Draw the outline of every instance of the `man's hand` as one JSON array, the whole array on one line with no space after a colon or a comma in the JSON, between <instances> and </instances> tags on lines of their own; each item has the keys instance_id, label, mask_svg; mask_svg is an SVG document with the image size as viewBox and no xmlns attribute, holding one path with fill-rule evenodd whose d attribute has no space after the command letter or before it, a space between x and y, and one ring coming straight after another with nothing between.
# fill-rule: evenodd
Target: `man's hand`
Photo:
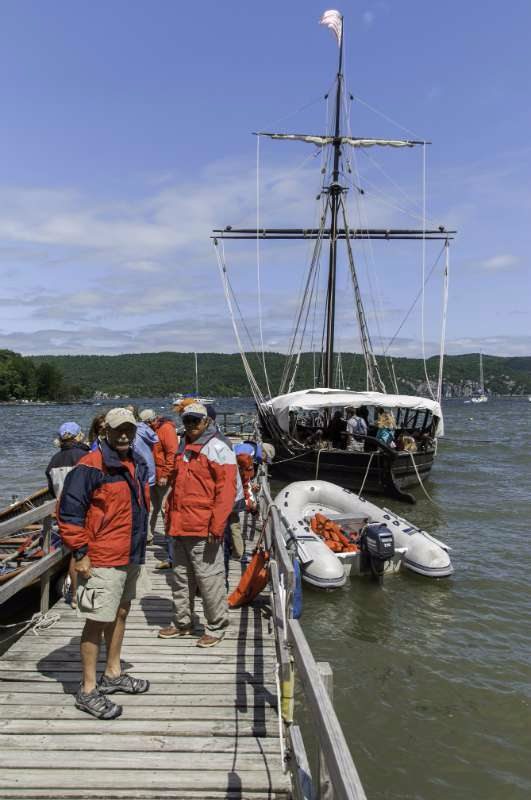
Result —
<instances>
[{"instance_id":1,"label":"man's hand","mask_svg":"<svg viewBox=\"0 0 531 800\"><path fill-rule=\"evenodd\" d=\"M168 478L166 477L162 477L158 479L157 480L157 485L162 487L166 486L168 482Z\"/></svg>"},{"instance_id":2,"label":"man's hand","mask_svg":"<svg viewBox=\"0 0 531 800\"><path fill-rule=\"evenodd\" d=\"M75 571L80 575L88 579L90 576L91 561L89 556L85 555L83 558L75 562Z\"/></svg>"}]
</instances>

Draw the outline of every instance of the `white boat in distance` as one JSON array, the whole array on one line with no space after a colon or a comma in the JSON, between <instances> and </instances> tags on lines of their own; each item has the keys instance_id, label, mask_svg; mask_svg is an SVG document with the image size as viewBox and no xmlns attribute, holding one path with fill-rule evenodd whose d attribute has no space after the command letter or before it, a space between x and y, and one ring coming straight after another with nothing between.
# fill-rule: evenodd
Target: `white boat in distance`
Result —
<instances>
[{"instance_id":1,"label":"white boat in distance","mask_svg":"<svg viewBox=\"0 0 531 800\"><path fill-rule=\"evenodd\" d=\"M393 535L394 553L391 558L379 557L384 563L379 566L383 574L397 573L401 566L425 577L438 578L450 576L453 572L447 545L386 508L381 508L352 492L327 481L296 481L288 485L277 494L275 501L286 529L286 545L295 545L301 565L302 579L317 588L330 589L342 587L349 576L353 577L371 572L370 555L362 545L358 552L334 553L311 528L311 520L318 513L338 523L347 533L363 535L365 528L379 528L383 536Z\"/></svg>"},{"instance_id":2,"label":"white boat in distance","mask_svg":"<svg viewBox=\"0 0 531 800\"><path fill-rule=\"evenodd\" d=\"M479 380L480 384L480 389L477 395L475 395L470 398L470 402L475 404L484 403L488 402L488 398L485 392L484 382L483 361L483 356L480 352L480 376Z\"/></svg>"},{"instance_id":3,"label":"white boat in distance","mask_svg":"<svg viewBox=\"0 0 531 800\"><path fill-rule=\"evenodd\" d=\"M210 404L214 402L214 398L210 397L203 397L199 395L198 366L197 354L195 351L194 356L195 380L195 392L187 394L178 393L173 396L173 405L178 405L184 398L193 398L197 402L203 404Z\"/></svg>"}]
</instances>

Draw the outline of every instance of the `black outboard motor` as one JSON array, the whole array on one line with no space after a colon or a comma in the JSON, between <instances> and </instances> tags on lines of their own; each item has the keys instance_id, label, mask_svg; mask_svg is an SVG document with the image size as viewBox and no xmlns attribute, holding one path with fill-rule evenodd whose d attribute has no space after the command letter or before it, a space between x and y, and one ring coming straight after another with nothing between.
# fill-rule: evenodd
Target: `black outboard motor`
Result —
<instances>
[{"instance_id":1,"label":"black outboard motor","mask_svg":"<svg viewBox=\"0 0 531 800\"><path fill-rule=\"evenodd\" d=\"M365 526L361 535L361 551L369 561L370 568L373 575L381 586L383 579L385 561L393 557L395 553L394 541L392 533L384 523L372 523Z\"/></svg>"}]
</instances>

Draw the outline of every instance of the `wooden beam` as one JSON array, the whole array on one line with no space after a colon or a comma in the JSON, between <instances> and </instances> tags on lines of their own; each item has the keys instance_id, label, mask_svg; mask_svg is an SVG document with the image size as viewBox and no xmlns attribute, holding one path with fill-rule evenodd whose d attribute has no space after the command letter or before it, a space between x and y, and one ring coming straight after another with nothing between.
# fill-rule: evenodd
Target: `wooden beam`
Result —
<instances>
[{"instance_id":1,"label":"wooden beam","mask_svg":"<svg viewBox=\"0 0 531 800\"><path fill-rule=\"evenodd\" d=\"M25 526L35 522L39 522L49 515L54 513L57 501L51 500L38 507L19 515L0 524L0 538L22 530Z\"/></svg>"},{"instance_id":2,"label":"wooden beam","mask_svg":"<svg viewBox=\"0 0 531 800\"><path fill-rule=\"evenodd\" d=\"M290 619L288 623L289 638L291 642L297 670L304 690L306 700L313 719L314 727L330 776L337 800L366 800L366 796L340 725L310 649L298 620Z\"/></svg>"}]
</instances>

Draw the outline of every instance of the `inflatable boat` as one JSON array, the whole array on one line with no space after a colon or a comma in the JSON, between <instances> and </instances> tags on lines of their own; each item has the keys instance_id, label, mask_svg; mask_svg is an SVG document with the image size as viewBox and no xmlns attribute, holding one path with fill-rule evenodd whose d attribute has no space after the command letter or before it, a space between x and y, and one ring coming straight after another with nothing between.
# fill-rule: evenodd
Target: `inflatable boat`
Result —
<instances>
[{"instance_id":1,"label":"inflatable boat","mask_svg":"<svg viewBox=\"0 0 531 800\"><path fill-rule=\"evenodd\" d=\"M275 498L285 530L286 545L295 547L300 561L303 580L316 587L328 589L337 588L345 584L347 577L371 573L381 580L383 575L397 573L401 566L423 576L438 578L450 576L454 570L448 552L450 547L388 509L379 507L348 490L326 481L295 481L286 486ZM326 545L324 538L316 532L316 519L325 519L335 524L341 531L340 539L349 543L343 552L335 552L331 547L343 548L341 544Z\"/></svg>"}]
</instances>

